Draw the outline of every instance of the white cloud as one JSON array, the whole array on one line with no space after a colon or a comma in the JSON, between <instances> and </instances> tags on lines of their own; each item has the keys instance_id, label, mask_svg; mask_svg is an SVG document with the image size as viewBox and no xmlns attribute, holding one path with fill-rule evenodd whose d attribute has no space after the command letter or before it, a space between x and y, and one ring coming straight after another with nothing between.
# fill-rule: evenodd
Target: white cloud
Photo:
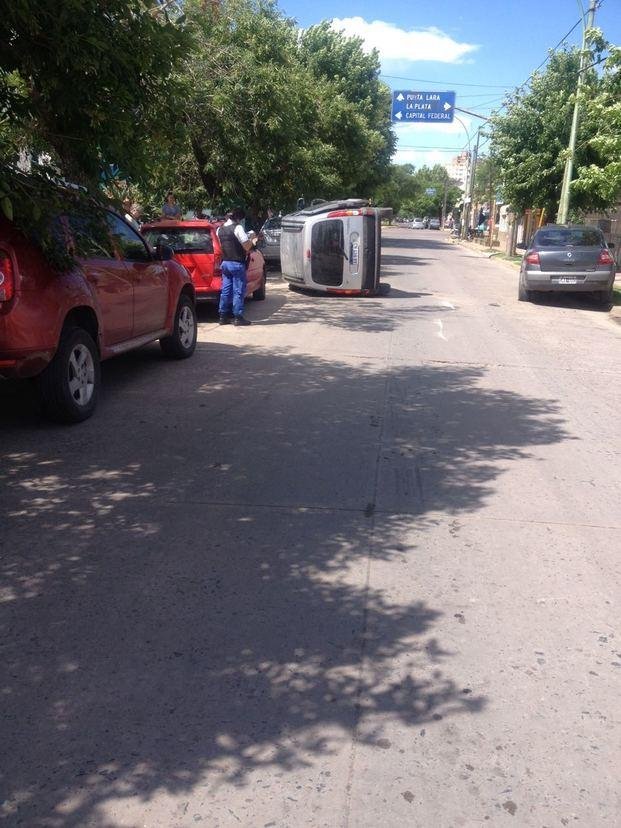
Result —
<instances>
[{"instance_id":1,"label":"white cloud","mask_svg":"<svg viewBox=\"0 0 621 828\"><path fill-rule=\"evenodd\" d=\"M476 133L476 127L472 119L465 114L460 113L453 122L443 123L428 122L399 124L395 125L396 133L400 141L414 143L416 138L428 144L434 133L456 135L455 145L463 141L465 149L469 138L474 141Z\"/></svg>"},{"instance_id":2,"label":"white cloud","mask_svg":"<svg viewBox=\"0 0 621 828\"><path fill-rule=\"evenodd\" d=\"M411 164L418 168L425 166L432 167L437 164L443 165L447 163L451 160L452 156L447 153L440 152L433 150L428 151L411 149L397 149L392 159L392 163L399 165L402 164Z\"/></svg>"},{"instance_id":3,"label":"white cloud","mask_svg":"<svg viewBox=\"0 0 621 828\"><path fill-rule=\"evenodd\" d=\"M369 51L375 47L383 60L415 62L420 61L432 61L446 63L460 63L465 56L478 49L477 44L459 43L436 27L406 30L387 22L376 20L369 23L361 17L340 18L332 19L332 28L337 31L343 31L348 36L360 37L364 42L365 48Z\"/></svg>"}]
</instances>

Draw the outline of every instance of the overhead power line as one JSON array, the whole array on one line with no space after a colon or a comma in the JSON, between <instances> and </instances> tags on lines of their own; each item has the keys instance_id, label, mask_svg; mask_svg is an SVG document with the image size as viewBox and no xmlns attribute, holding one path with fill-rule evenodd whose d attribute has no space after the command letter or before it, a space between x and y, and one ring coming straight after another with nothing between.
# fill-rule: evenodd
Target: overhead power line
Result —
<instances>
[{"instance_id":1,"label":"overhead power line","mask_svg":"<svg viewBox=\"0 0 621 828\"><path fill-rule=\"evenodd\" d=\"M397 147L397 151L404 149L419 150L431 150L439 152L448 152L458 154L462 151L460 148L444 148L435 146L415 145L405 145L401 144Z\"/></svg>"},{"instance_id":2,"label":"overhead power line","mask_svg":"<svg viewBox=\"0 0 621 828\"><path fill-rule=\"evenodd\" d=\"M480 84L473 84L447 81L437 81L426 79L407 77L395 76L381 73L380 77L396 80L413 81L419 83L426 83L443 86L480 88L493 89L508 89L512 87L512 84L502 85Z\"/></svg>"}]
</instances>

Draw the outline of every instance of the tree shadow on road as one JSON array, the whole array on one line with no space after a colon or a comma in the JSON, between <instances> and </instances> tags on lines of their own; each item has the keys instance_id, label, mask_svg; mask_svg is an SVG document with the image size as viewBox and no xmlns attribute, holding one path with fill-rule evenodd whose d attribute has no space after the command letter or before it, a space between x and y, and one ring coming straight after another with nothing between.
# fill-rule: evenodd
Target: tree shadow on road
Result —
<instances>
[{"instance_id":1,"label":"tree shadow on road","mask_svg":"<svg viewBox=\"0 0 621 828\"><path fill-rule=\"evenodd\" d=\"M464 696L459 678L451 675L450 653L433 630L443 612L413 590L409 600L399 603L366 579L367 566L424 552L403 540L415 528L422 539L431 512L473 513L493 491L495 480L512 461L567 438L555 403L482 387L483 370L424 366L395 368L248 347L200 345L194 359L178 364L165 362L155 345L104 365L105 394L95 418L76 428L36 427L26 415L29 394L0 389L0 425L5 426L1 468L4 552L0 598L4 771L4 817L27 826L115 826L115 812L128 799L146 804L157 795L219 789L224 784L243 786L261 769L287 774L306 767L311 775L323 759L345 751L355 730L362 741L379 742L384 721L397 720L406 731L426 722L478 714L487 700L478 690ZM379 459L390 465L390 454L423 488L392 504L389 494L367 484ZM272 433L252 432L253 424L268 424Z\"/></svg>"}]
</instances>

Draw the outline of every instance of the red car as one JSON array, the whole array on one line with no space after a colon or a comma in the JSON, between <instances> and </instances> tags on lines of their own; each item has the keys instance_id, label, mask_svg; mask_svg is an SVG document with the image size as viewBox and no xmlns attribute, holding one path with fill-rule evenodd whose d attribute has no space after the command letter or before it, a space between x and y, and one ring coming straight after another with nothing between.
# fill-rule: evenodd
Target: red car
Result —
<instances>
[{"instance_id":1,"label":"red car","mask_svg":"<svg viewBox=\"0 0 621 828\"><path fill-rule=\"evenodd\" d=\"M147 223L140 229L151 246L155 247L162 243L173 248L175 260L186 267L190 274L195 288L197 301L218 301L221 289L221 270L222 253L217 232L217 224L201 219L182 221L162 220L157 222ZM266 284L266 268L264 258L260 251L254 249L248 256L246 295L258 300L265 300Z\"/></svg>"},{"instance_id":2,"label":"red car","mask_svg":"<svg viewBox=\"0 0 621 828\"><path fill-rule=\"evenodd\" d=\"M194 288L185 269L172 259L172 250L162 246L155 254L139 234L114 212L105 211L96 234L85 219L69 216L56 220L58 234L66 243L74 256L74 266L65 271L56 271L36 245L31 242L9 221L0 218L0 377L36 378L45 412L50 418L63 422L79 422L92 415L97 402L100 382L100 361L158 339L165 355L180 359L191 356L195 349L197 332Z\"/></svg>"}]
</instances>

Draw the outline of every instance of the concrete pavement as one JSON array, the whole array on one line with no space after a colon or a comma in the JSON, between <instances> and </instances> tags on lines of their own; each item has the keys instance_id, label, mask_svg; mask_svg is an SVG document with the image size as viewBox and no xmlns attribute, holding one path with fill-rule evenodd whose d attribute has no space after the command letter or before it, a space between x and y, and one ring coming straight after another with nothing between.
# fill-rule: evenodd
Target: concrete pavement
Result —
<instances>
[{"instance_id":1,"label":"concrete pavement","mask_svg":"<svg viewBox=\"0 0 621 828\"><path fill-rule=\"evenodd\" d=\"M102 402L94 419L68 430L40 422L27 386L0 384L2 555L0 614L3 718L0 814L8 825L117 827L160 826L479 826L618 825L621 749L618 704L621 674L619 529L619 378L621 330L586 299L518 304L515 274L508 267L449 243L437 231L386 230L384 275L392 292L378 299L331 299L290 293L276 277L269 281L267 301L248 305L249 329L221 328L203 311L197 354L184 364L163 361L156 345L104 365Z\"/></svg>"}]
</instances>

